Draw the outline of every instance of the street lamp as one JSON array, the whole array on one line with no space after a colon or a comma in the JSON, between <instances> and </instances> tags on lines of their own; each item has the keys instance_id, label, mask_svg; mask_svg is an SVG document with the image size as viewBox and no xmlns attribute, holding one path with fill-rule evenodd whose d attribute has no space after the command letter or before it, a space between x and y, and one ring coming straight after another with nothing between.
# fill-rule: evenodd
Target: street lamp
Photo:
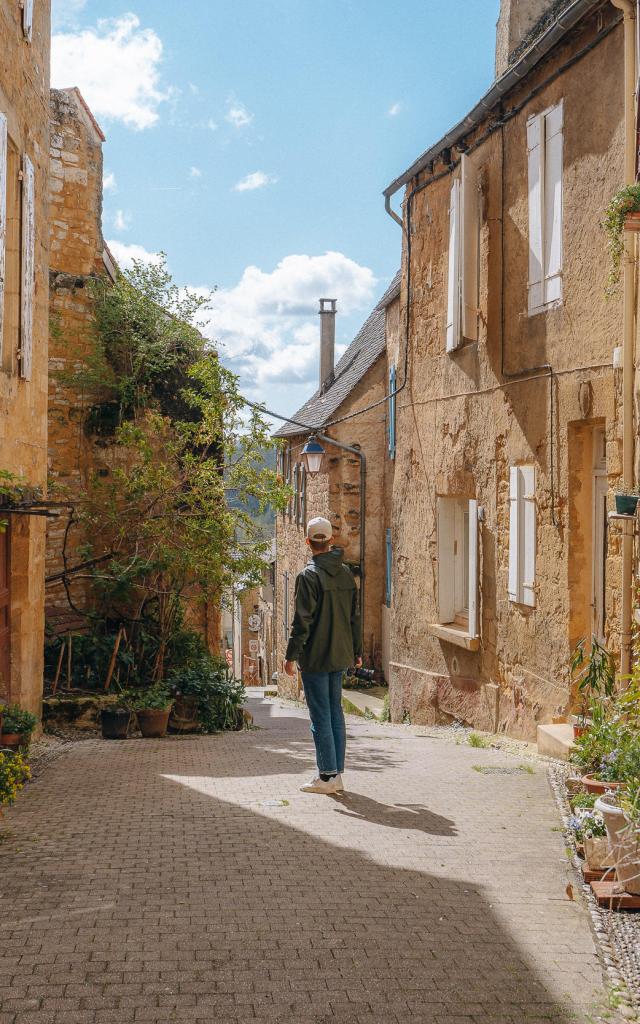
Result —
<instances>
[{"instance_id":1,"label":"street lamp","mask_svg":"<svg viewBox=\"0 0 640 1024\"><path fill-rule=\"evenodd\" d=\"M301 453L304 459L307 471L311 475L317 474L321 468L325 450L314 435L306 443Z\"/></svg>"}]
</instances>

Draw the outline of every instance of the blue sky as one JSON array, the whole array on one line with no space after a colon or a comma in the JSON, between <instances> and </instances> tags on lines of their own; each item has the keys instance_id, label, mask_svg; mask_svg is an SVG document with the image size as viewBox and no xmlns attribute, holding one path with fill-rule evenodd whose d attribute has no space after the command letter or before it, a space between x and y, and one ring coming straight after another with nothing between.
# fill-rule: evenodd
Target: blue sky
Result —
<instances>
[{"instance_id":1,"label":"blue sky","mask_svg":"<svg viewBox=\"0 0 640 1024\"><path fill-rule=\"evenodd\" d=\"M386 0L221 0L186 4L145 0L54 0L53 85L79 85L105 132L104 234L124 264L133 252L144 258L163 249L177 283L200 288L218 287L207 330L228 363L239 372L247 394L290 414L313 392L317 374L318 296L338 298L338 342L347 344L399 266L400 230L384 212L381 189L471 107L492 80L495 27L500 0L406 0L397 10Z\"/></svg>"}]
</instances>

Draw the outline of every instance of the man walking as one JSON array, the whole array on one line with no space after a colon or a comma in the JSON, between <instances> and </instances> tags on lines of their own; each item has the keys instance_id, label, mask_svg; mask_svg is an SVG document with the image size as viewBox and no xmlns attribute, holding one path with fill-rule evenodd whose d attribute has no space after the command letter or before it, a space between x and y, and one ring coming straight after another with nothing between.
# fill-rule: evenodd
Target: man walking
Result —
<instances>
[{"instance_id":1,"label":"man walking","mask_svg":"<svg viewBox=\"0 0 640 1024\"><path fill-rule=\"evenodd\" d=\"M343 550L332 546L332 525L326 518L318 517L308 522L306 542L311 551L312 559L297 577L295 588L295 613L286 653L285 670L290 677L295 675L297 662L300 667L316 752L318 776L301 788L303 792L333 794L344 791L342 779L346 744L346 733L342 703L342 675L349 666L362 666L362 653L357 589L353 575L342 560Z\"/></svg>"}]
</instances>

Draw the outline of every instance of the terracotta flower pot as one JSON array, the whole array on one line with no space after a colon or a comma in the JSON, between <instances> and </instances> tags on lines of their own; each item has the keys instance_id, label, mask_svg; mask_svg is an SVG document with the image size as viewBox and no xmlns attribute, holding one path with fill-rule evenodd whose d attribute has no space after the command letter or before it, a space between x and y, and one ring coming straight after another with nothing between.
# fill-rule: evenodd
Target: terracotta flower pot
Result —
<instances>
[{"instance_id":1,"label":"terracotta flower pot","mask_svg":"<svg viewBox=\"0 0 640 1024\"><path fill-rule=\"evenodd\" d=\"M629 894L640 895L640 836L632 831L621 809L611 802L611 797L607 795L599 798L596 802L595 808L603 815L615 865L618 881Z\"/></svg>"},{"instance_id":2,"label":"terracotta flower pot","mask_svg":"<svg viewBox=\"0 0 640 1024\"><path fill-rule=\"evenodd\" d=\"M180 696L175 698L174 704L171 712L169 725L171 730L177 732L191 732L195 731L201 726L198 717L198 708L199 702L197 697L189 696Z\"/></svg>"},{"instance_id":3,"label":"terracotta flower pot","mask_svg":"<svg viewBox=\"0 0 640 1024\"><path fill-rule=\"evenodd\" d=\"M17 752L21 747L28 746L30 738L30 733L2 733L0 736L0 746L10 749Z\"/></svg>"},{"instance_id":4,"label":"terracotta flower pot","mask_svg":"<svg viewBox=\"0 0 640 1024\"><path fill-rule=\"evenodd\" d=\"M614 867L615 863L609 841L607 837L588 838L585 837L583 841L584 853L588 867L593 870L599 870Z\"/></svg>"},{"instance_id":5,"label":"terracotta flower pot","mask_svg":"<svg viewBox=\"0 0 640 1024\"><path fill-rule=\"evenodd\" d=\"M636 211L631 211L626 214L624 220L624 229L627 231L640 232L640 212Z\"/></svg>"},{"instance_id":6,"label":"terracotta flower pot","mask_svg":"<svg viewBox=\"0 0 640 1024\"><path fill-rule=\"evenodd\" d=\"M602 794L612 790L617 790L625 787L625 783L621 782L608 782L597 779L593 774L587 774L582 777L582 783L588 792Z\"/></svg>"},{"instance_id":7,"label":"terracotta flower pot","mask_svg":"<svg viewBox=\"0 0 640 1024\"><path fill-rule=\"evenodd\" d=\"M131 719L131 711L115 708L113 709L102 709L100 715L102 735L104 739L127 740Z\"/></svg>"},{"instance_id":8,"label":"terracotta flower pot","mask_svg":"<svg viewBox=\"0 0 640 1024\"><path fill-rule=\"evenodd\" d=\"M165 736L167 731L171 708L165 709L146 709L137 711L137 719L139 727L143 737L148 738L157 738Z\"/></svg>"},{"instance_id":9,"label":"terracotta flower pot","mask_svg":"<svg viewBox=\"0 0 640 1024\"><path fill-rule=\"evenodd\" d=\"M573 733L574 739L576 739L583 735L587 730L589 726L582 724L573 723Z\"/></svg>"}]
</instances>

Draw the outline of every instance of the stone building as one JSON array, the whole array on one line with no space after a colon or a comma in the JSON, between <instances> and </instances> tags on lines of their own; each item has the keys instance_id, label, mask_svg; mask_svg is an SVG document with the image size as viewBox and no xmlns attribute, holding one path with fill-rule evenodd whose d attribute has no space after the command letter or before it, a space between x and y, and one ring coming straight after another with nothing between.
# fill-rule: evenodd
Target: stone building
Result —
<instances>
[{"instance_id":1,"label":"stone building","mask_svg":"<svg viewBox=\"0 0 640 1024\"><path fill-rule=\"evenodd\" d=\"M261 584L240 592L241 621L239 635L241 651L242 678L245 685L270 685L273 672L277 671L273 622L275 587L275 559L276 555L274 538L271 550L265 554L263 576Z\"/></svg>"},{"instance_id":2,"label":"stone building","mask_svg":"<svg viewBox=\"0 0 640 1024\"><path fill-rule=\"evenodd\" d=\"M50 3L42 0L34 4L11 0L0 7L0 33L3 55L0 71L0 442L2 457L0 464L10 490L15 482L26 486L32 497L3 510L2 517L8 524L0 535L0 701L9 700L39 713L42 688L44 613L44 567L45 523L41 509L33 508L34 495L45 492L47 475L48 212L48 125L50 29Z\"/></svg>"},{"instance_id":3,"label":"stone building","mask_svg":"<svg viewBox=\"0 0 640 1024\"><path fill-rule=\"evenodd\" d=\"M503 0L497 38L497 80L471 113L412 164L385 192L388 211L394 214L391 199L404 188L401 325L409 375L399 381L393 510L390 687L392 719L426 723L456 719L481 727L533 738L536 725L571 707L568 658L577 640L594 635L616 651L619 643L621 606L621 524L607 515L622 468L621 380L613 350L622 343L622 299L605 300L608 266L602 214L624 176L623 28L620 12L608 3Z\"/></svg>"},{"instance_id":4,"label":"stone building","mask_svg":"<svg viewBox=\"0 0 640 1024\"><path fill-rule=\"evenodd\" d=\"M115 280L116 268L102 235L103 160L102 147L105 137L78 89L51 90L50 101L50 298L51 334L49 348L49 470L51 479L70 500L86 486L89 475L97 470L95 440L86 429L86 416L96 397L92 392L78 384L78 373L86 367L93 351L93 303L90 286L98 277ZM54 629L73 619L61 577L62 571L82 563L80 551L85 539L78 529L67 529L68 517L62 514L48 529L46 558L47 576L47 616ZM87 580L74 574L66 578L74 604L84 605L87 600Z\"/></svg>"},{"instance_id":5,"label":"stone building","mask_svg":"<svg viewBox=\"0 0 640 1024\"><path fill-rule=\"evenodd\" d=\"M305 524L312 516L325 515L332 523L336 543L344 549L346 562L353 568L363 597L363 645L365 665L384 669L388 589L387 530L391 527L389 486L395 455L395 426L394 403L385 400L395 381L396 363L387 359L387 327L398 323L400 277L399 273L334 368L336 301L321 299L320 387L302 408L275 435L284 442L279 455L279 470L294 492L287 510L278 517L276 525L276 642L279 691L297 695L298 683L285 675L282 666L293 613L295 577L309 559L305 542ZM321 471L316 475L307 474L301 453L308 437L317 432L325 452ZM361 498L364 505L364 533L361 512Z\"/></svg>"}]
</instances>

